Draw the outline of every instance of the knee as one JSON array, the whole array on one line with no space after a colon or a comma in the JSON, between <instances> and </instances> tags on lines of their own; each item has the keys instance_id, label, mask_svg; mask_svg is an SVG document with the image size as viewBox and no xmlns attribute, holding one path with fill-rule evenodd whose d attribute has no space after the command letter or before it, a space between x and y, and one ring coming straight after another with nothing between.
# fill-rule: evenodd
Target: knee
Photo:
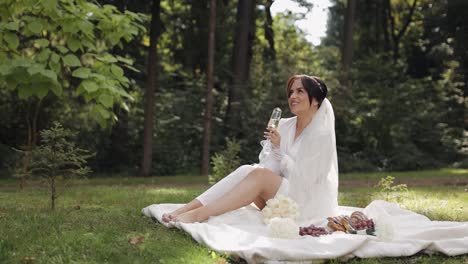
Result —
<instances>
[{"instance_id":1,"label":"knee","mask_svg":"<svg viewBox=\"0 0 468 264\"><path fill-rule=\"evenodd\" d=\"M263 168L257 168L253 170L249 175L251 177L256 178L260 178L264 177L270 173L271 172L267 169Z\"/></svg>"}]
</instances>

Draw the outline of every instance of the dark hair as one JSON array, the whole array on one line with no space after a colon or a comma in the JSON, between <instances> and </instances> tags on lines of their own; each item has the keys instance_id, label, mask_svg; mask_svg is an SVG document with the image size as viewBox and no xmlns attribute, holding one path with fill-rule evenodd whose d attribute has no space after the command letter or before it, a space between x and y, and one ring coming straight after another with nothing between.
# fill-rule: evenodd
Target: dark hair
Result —
<instances>
[{"instance_id":1,"label":"dark hair","mask_svg":"<svg viewBox=\"0 0 468 264\"><path fill-rule=\"evenodd\" d=\"M323 81L319 78L314 76L302 75L294 75L289 78L287 85L287 91L288 99L290 95L290 91L291 87L295 80L300 79L303 86L307 93L309 97L309 103L312 104L312 99L315 97L319 104L318 107L320 107L327 94L328 90L327 87Z\"/></svg>"}]
</instances>

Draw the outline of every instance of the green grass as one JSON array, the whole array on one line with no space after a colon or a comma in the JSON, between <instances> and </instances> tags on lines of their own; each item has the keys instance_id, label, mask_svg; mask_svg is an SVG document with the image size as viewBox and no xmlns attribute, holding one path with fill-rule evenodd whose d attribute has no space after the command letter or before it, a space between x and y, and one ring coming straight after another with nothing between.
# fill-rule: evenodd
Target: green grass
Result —
<instances>
[{"instance_id":1,"label":"green grass","mask_svg":"<svg viewBox=\"0 0 468 264\"><path fill-rule=\"evenodd\" d=\"M106 185L104 186L117 185L125 186L134 185L153 185L157 186L162 185L166 186L189 185L208 185L208 177L187 175L169 176L151 177L147 178L143 177L133 177L118 175L112 177L106 176L100 177L92 176L85 178L79 179L75 179L70 182L71 185ZM0 178L0 186L6 187L7 186L12 187L19 186L19 180L12 178L4 179ZM27 184L34 186L40 181L37 180L29 180Z\"/></svg>"},{"instance_id":2,"label":"green grass","mask_svg":"<svg viewBox=\"0 0 468 264\"><path fill-rule=\"evenodd\" d=\"M0 180L0 263L20 263L24 262L39 263L223 263L226 258L197 243L184 232L174 229L168 229L141 215L141 208L154 203L183 203L192 199L206 188L206 177L178 176L176 177L144 178L96 178L74 181L58 200L58 208L54 213L49 210L49 202L45 189L34 187L38 182L30 182L25 190L20 191L15 180ZM429 186L410 188L408 193L391 193L388 199L398 202L406 208L425 215L434 220L468 221L468 186ZM441 255L431 255L420 254L410 257L400 258L366 259L353 259L351 263L468 263L468 256L448 257ZM361 187L357 188L345 187L340 189L340 205L365 207L372 200L382 198L387 195L378 193L374 188ZM143 242L136 245L129 244L129 239L144 236ZM361 179L365 179L366 175L361 174ZM27 257L35 259L29 262ZM328 261L333 264L339 261ZM402 177L410 177L404 173Z\"/></svg>"},{"instance_id":3,"label":"green grass","mask_svg":"<svg viewBox=\"0 0 468 264\"><path fill-rule=\"evenodd\" d=\"M388 175L394 176L395 178L414 179L438 178L442 177L447 178L468 178L468 169L442 168L443 169L433 170L410 171L404 172L376 172L354 173L346 173L340 174L340 179L352 180L353 179L372 179L377 180Z\"/></svg>"}]
</instances>

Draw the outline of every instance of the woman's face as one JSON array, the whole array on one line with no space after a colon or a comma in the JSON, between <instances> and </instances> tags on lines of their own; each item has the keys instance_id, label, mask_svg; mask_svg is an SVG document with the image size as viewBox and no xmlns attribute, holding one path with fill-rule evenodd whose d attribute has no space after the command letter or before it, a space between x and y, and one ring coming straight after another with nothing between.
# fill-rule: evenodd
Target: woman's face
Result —
<instances>
[{"instance_id":1,"label":"woman's face","mask_svg":"<svg viewBox=\"0 0 468 264\"><path fill-rule=\"evenodd\" d=\"M309 101L309 97L307 92L303 86L301 81L300 79L296 79L293 83L288 93L288 102L290 110L294 115L297 115L301 113L305 112L309 110L311 106Z\"/></svg>"}]
</instances>

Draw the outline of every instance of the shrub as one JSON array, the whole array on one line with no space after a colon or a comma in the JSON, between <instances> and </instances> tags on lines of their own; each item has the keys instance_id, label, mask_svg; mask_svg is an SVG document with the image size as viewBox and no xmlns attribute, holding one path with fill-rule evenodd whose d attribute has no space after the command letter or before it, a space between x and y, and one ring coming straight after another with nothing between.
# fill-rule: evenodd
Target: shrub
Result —
<instances>
[{"instance_id":1,"label":"shrub","mask_svg":"<svg viewBox=\"0 0 468 264\"><path fill-rule=\"evenodd\" d=\"M241 161L240 160L239 155L241 148L241 144L234 139L227 139L227 148L219 153L215 153L212 159L212 164L213 168L212 173L209 177L209 183L214 184L222 179L233 171L240 166Z\"/></svg>"},{"instance_id":2,"label":"shrub","mask_svg":"<svg viewBox=\"0 0 468 264\"><path fill-rule=\"evenodd\" d=\"M390 201L394 199L399 200L400 197L396 197L395 194L396 192L400 193L401 192L407 192L408 190L407 186L406 184L402 184L394 185L394 181L395 177L389 175L388 177L382 178L381 179L375 187L379 188L378 192L382 194L385 194L387 202L388 201Z\"/></svg>"}]
</instances>

